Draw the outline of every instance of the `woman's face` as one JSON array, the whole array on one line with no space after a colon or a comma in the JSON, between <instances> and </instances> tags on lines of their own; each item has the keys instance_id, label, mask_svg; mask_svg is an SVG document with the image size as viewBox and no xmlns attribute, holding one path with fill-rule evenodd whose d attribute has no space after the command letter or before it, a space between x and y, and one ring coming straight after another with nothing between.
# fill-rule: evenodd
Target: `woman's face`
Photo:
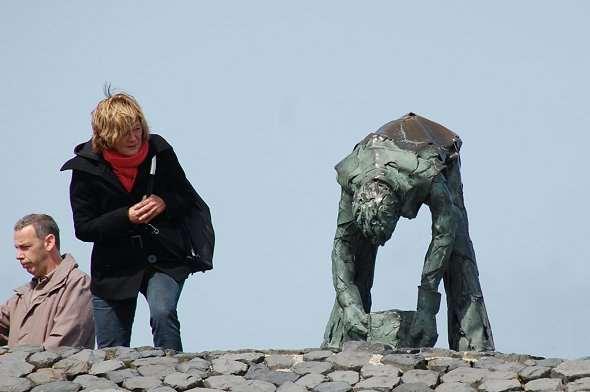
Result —
<instances>
[{"instance_id":1,"label":"woman's face","mask_svg":"<svg viewBox=\"0 0 590 392\"><path fill-rule=\"evenodd\" d=\"M143 141L142 138L143 130L140 122L136 121L134 125L130 131L123 135L119 138L113 147L114 151L122 155L129 156L135 155L140 149Z\"/></svg>"}]
</instances>

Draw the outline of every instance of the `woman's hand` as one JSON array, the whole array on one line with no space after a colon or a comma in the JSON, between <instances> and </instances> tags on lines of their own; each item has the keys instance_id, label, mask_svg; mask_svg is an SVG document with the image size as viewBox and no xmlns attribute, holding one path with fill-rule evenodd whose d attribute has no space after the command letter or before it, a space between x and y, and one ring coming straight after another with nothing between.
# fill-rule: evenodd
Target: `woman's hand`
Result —
<instances>
[{"instance_id":1,"label":"woman's hand","mask_svg":"<svg viewBox=\"0 0 590 392\"><path fill-rule=\"evenodd\" d=\"M150 195L149 197L145 198L138 203L130 207L128 211L129 220L135 224L147 224L166 209L166 205L164 201L159 196L155 195Z\"/></svg>"}]
</instances>

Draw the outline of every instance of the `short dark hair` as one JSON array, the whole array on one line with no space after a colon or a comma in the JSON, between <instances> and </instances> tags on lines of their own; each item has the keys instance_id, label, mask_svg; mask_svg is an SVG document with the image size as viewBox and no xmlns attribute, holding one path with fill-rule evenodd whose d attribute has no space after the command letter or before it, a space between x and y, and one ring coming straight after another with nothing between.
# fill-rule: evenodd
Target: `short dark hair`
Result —
<instances>
[{"instance_id":1,"label":"short dark hair","mask_svg":"<svg viewBox=\"0 0 590 392\"><path fill-rule=\"evenodd\" d=\"M52 234L54 235L57 249L60 250L60 242L59 229L57 224L54 219L50 216L46 214L28 214L17 221L14 226L14 231L19 231L30 225L34 227L36 234L39 239L44 239L47 235Z\"/></svg>"}]
</instances>

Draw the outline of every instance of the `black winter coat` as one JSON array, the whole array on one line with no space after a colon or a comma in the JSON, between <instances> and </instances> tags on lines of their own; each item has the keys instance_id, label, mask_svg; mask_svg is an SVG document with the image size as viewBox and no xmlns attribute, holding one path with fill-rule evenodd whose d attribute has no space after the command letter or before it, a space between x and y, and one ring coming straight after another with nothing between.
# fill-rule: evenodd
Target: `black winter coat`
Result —
<instances>
[{"instance_id":1,"label":"black winter coat","mask_svg":"<svg viewBox=\"0 0 590 392\"><path fill-rule=\"evenodd\" d=\"M76 237L82 241L94 243L91 259L91 292L101 298L117 300L136 297L138 293L145 273L150 267L168 274L178 281L185 280L191 271L182 257L178 257L179 252L171 251L169 246L163 247L161 241L155 240L148 225L130 223L128 216L128 208L140 201L147 191L151 158L156 154L157 166L153 194L162 198L166 204L166 210L150 222L169 243L182 244L184 240L180 221L197 197L209 217L208 208L189 183L171 146L160 135L150 134L148 156L138 169L138 174L131 192L127 192L111 168L110 164L92 150L90 141L79 145L74 149L76 156L65 163L61 170L72 170L70 197Z\"/></svg>"}]
</instances>

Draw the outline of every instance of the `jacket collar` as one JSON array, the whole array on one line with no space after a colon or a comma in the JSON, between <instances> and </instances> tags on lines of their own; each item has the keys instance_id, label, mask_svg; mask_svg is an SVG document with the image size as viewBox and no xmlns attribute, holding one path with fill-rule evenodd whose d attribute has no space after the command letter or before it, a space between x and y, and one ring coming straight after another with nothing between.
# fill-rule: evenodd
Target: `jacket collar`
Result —
<instances>
[{"instance_id":1,"label":"jacket collar","mask_svg":"<svg viewBox=\"0 0 590 392\"><path fill-rule=\"evenodd\" d=\"M65 254L60 263L53 272L49 280L43 288L39 290L39 293L34 302L37 303L37 298L41 299L51 292L63 286L72 270L78 267L78 266L74 258L69 254ZM27 292L33 290L35 284L32 279L30 282L14 290L17 295L23 295Z\"/></svg>"}]
</instances>

